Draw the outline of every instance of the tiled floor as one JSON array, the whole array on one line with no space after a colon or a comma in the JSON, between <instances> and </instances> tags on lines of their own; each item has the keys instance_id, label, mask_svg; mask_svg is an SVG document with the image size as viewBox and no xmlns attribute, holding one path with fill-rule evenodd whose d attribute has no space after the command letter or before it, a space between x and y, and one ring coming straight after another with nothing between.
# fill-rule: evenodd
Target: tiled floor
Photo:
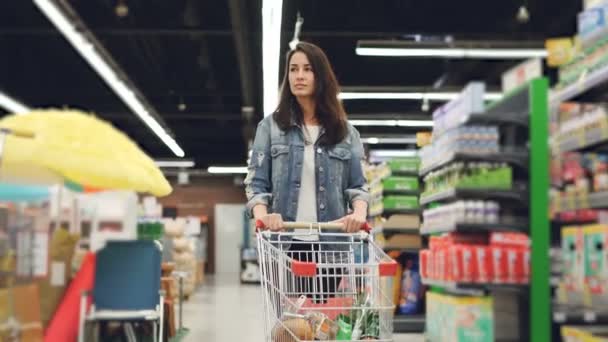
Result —
<instances>
[{"instance_id":1,"label":"tiled floor","mask_svg":"<svg viewBox=\"0 0 608 342\"><path fill-rule=\"evenodd\" d=\"M203 286L185 304L183 310L183 325L191 330L185 341L188 342L239 342L243 341L252 342L264 342L263 311L260 288L258 286L240 285L235 277L227 278L209 278ZM395 335L395 342L424 342L422 335L413 334L411 335Z\"/></svg>"}]
</instances>

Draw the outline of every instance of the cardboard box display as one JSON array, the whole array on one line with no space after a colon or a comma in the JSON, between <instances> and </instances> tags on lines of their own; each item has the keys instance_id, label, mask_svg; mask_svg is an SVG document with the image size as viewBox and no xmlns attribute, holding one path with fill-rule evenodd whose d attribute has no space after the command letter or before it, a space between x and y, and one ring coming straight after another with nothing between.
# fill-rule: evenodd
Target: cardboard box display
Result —
<instances>
[{"instance_id":1,"label":"cardboard box display","mask_svg":"<svg viewBox=\"0 0 608 342\"><path fill-rule=\"evenodd\" d=\"M419 229L420 225L420 215L413 215L397 214L395 215L391 215L388 219L383 225L384 228L397 229L402 229L408 231L415 230Z\"/></svg>"},{"instance_id":2,"label":"cardboard box display","mask_svg":"<svg viewBox=\"0 0 608 342\"><path fill-rule=\"evenodd\" d=\"M386 239L386 246L401 248L420 248L422 245L422 240L420 235L406 234L396 234Z\"/></svg>"},{"instance_id":3,"label":"cardboard box display","mask_svg":"<svg viewBox=\"0 0 608 342\"><path fill-rule=\"evenodd\" d=\"M18 324L19 330L20 342L39 342L43 340L43 329L41 321L40 306L40 295L36 284L25 285L17 286L10 289L4 289L0 290L0 326L7 323L8 320L14 319ZM4 329L0 328L0 337L10 336L11 332Z\"/></svg>"}]
</instances>

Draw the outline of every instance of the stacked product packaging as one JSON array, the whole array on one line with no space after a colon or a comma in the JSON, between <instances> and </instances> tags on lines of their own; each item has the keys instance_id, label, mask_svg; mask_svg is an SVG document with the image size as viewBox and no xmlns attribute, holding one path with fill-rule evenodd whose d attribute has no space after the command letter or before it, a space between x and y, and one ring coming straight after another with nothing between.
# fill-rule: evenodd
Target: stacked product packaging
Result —
<instances>
[{"instance_id":1,"label":"stacked product packaging","mask_svg":"<svg viewBox=\"0 0 608 342\"><path fill-rule=\"evenodd\" d=\"M432 318L427 320L427 336L429 341L466 341L477 342L494 341L494 334L493 299L490 297L458 297L429 292L427 294L427 317Z\"/></svg>"},{"instance_id":2,"label":"stacked product packaging","mask_svg":"<svg viewBox=\"0 0 608 342\"><path fill-rule=\"evenodd\" d=\"M574 47L571 52L571 57L570 61L559 69L559 83L558 87L569 85L584 79L597 70L605 67L608 63L608 1L602 0L588 3L586 7L578 16L578 33L575 39Z\"/></svg>"},{"instance_id":3,"label":"stacked product packaging","mask_svg":"<svg viewBox=\"0 0 608 342\"><path fill-rule=\"evenodd\" d=\"M420 251L421 274L424 279L441 282L473 283L488 284L523 284L529 281L530 270L529 266L530 252L530 243L527 235L518 233L493 233L488 236L482 234L478 235L454 233L441 236L432 236L430 240L430 248Z\"/></svg>"},{"instance_id":4,"label":"stacked product packaging","mask_svg":"<svg viewBox=\"0 0 608 342\"><path fill-rule=\"evenodd\" d=\"M599 224L579 226L570 226L562 228L562 253L563 267L562 280L558 289L558 302L565 304L580 305L593 309L604 310L608 309L608 246L608 225Z\"/></svg>"},{"instance_id":5,"label":"stacked product packaging","mask_svg":"<svg viewBox=\"0 0 608 342\"><path fill-rule=\"evenodd\" d=\"M502 202L484 199L484 191L507 191L513 189L514 173L512 166L502 162L489 162L501 152L501 136L498 126L472 124L471 118L484 115L484 85L477 83L470 83L458 98L443 106L433 113L434 126L431 146L424 147L421 153L424 190L420 199L429 205L423 212L422 234L431 234L427 248L420 251L420 272L424 283L444 289L440 293L433 289L426 293L426 324L427 336L430 341L491 341L502 338L519 340L518 300L511 294L487 296L476 290L493 284L504 285L528 284L530 275L530 240L527 234L496 230L491 232L484 228L484 224L499 227L502 214L511 212L510 208L501 208ZM472 190L466 198L461 198L457 190ZM459 232L460 225L468 225L466 232ZM475 190L480 193L479 199L472 195ZM449 294L453 288L459 295ZM446 204L438 200L450 199ZM468 295L463 296L460 290L464 290Z\"/></svg>"}]
</instances>

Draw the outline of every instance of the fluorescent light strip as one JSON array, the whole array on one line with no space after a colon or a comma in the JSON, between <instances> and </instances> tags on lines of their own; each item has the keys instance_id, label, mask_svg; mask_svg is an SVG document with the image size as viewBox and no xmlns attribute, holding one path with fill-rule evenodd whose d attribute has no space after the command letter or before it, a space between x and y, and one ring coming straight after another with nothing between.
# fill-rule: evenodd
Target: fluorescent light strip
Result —
<instances>
[{"instance_id":1,"label":"fluorescent light strip","mask_svg":"<svg viewBox=\"0 0 608 342\"><path fill-rule=\"evenodd\" d=\"M350 123L355 126L371 126L400 127L433 127L433 120L349 120Z\"/></svg>"},{"instance_id":2,"label":"fluorescent light strip","mask_svg":"<svg viewBox=\"0 0 608 342\"><path fill-rule=\"evenodd\" d=\"M485 58L490 59L515 59L542 58L547 57L547 51L544 49L504 49L500 48L494 49L485 49L473 48L469 49L459 48L405 48L357 47L356 50L357 55L368 56L383 56L406 57L427 57L450 58L462 58L481 59Z\"/></svg>"},{"instance_id":3,"label":"fluorescent light strip","mask_svg":"<svg viewBox=\"0 0 608 342\"><path fill-rule=\"evenodd\" d=\"M138 100L136 95L118 76L96 51L94 45L86 39L56 6L51 0L34 0L35 3L46 16L90 65L103 79L108 85L137 116L167 145L176 156L182 157L186 154L177 143L153 117L142 103Z\"/></svg>"},{"instance_id":4,"label":"fluorescent light strip","mask_svg":"<svg viewBox=\"0 0 608 342\"><path fill-rule=\"evenodd\" d=\"M364 138L360 138L363 143L372 144L415 144L417 141L416 137L399 137L401 138L395 137L368 137Z\"/></svg>"},{"instance_id":5,"label":"fluorescent light strip","mask_svg":"<svg viewBox=\"0 0 608 342\"><path fill-rule=\"evenodd\" d=\"M1 92L0 93L0 107L1 107L5 109L9 112L13 114L24 114L30 111L31 109L26 106L18 101L5 94Z\"/></svg>"},{"instance_id":6,"label":"fluorescent light strip","mask_svg":"<svg viewBox=\"0 0 608 342\"><path fill-rule=\"evenodd\" d=\"M210 173L215 174L244 174L248 173L248 169L246 166L240 167L228 167L214 166L210 166L207 171Z\"/></svg>"},{"instance_id":7,"label":"fluorescent light strip","mask_svg":"<svg viewBox=\"0 0 608 342\"><path fill-rule=\"evenodd\" d=\"M278 104L279 72L280 44L281 38L282 6L282 0L263 0L262 9L263 37L262 36L263 60L263 108L265 116L272 114Z\"/></svg>"},{"instance_id":8,"label":"fluorescent light strip","mask_svg":"<svg viewBox=\"0 0 608 342\"><path fill-rule=\"evenodd\" d=\"M423 100L425 99L435 101L449 101L458 98L461 93L451 92L431 92L427 93L421 92L342 92L337 96L342 100L367 99L403 100ZM501 93L493 93L491 92L484 95L484 99L488 101L498 100L503 97Z\"/></svg>"},{"instance_id":9,"label":"fluorescent light strip","mask_svg":"<svg viewBox=\"0 0 608 342\"><path fill-rule=\"evenodd\" d=\"M390 158L409 157L413 157L418 156L418 151L416 150L370 150L369 153L370 157L377 158Z\"/></svg>"},{"instance_id":10,"label":"fluorescent light strip","mask_svg":"<svg viewBox=\"0 0 608 342\"><path fill-rule=\"evenodd\" d=\"M184 160L156 160L155 162L156 166L160 167L161 168L191 168L195 166L195 162L194 161Z\"/></svg>"}]
</instances>

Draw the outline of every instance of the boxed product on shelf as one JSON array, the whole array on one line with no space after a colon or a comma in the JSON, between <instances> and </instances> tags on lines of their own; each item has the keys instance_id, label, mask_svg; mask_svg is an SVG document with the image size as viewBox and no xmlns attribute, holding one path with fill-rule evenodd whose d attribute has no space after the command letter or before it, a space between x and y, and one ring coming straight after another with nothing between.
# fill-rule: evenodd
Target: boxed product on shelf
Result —
<instances>
[{"instance_id":1,"label":"boxed product on shelf","mask_svg":"<svg viewBox=\"0 0 608 342\"><path fill-rule=\"evenodd\" d=\"M420 313L423 294L423 285L421 281L418 261L414 259L407 259L403 268L402 277L399 279L401 284L398 309L398 313L401 314L410 315Z\"/></svg>"},{"instance_id":2,"label":"boxed product on shelf","mask_svg":"<svg viewBox=\"0 0 608 342\"><path fill-rule=\"evenodd\" d=\"M383 200L383 205L385 210L390 209L396 210L403 209L419 209L419 201L417 196L406 196L392 195L390 196L385 196Z\"/></svg>"},{"instance_id":3,"label":"boxed product on shelf","mask_svg":"<svg viewBox=\"0 0 608 342\"><path fill-rule=\"evenodd\" d=\"M580 305L582 303L585 279L585 264L584 259L585 255L584 240L584 232L582 228L578 226L568 226L561 229L562 257L563 266L562 273L562 282L565 293L565 297L563 301L568 304Z\"/></svg>"},{"instance_id":4,"label":"boxed product on shelf","mask_svg":"<svg viewBox=\"0 0 608 342\"><path fill-rule=\"evenodd\" d=\"M471 114L483 113L484 107L484 102L485 84L478 82L470 82L464 89L459 96L446 104L440 107L433 112L433 120L434 124L433 131L433 139L437 139L442 134L450 129L460 125L462 122L466 121Z\"/></svg>"},{"instance_id":5,"label":"boxed product on shelf","mask_svg":"<svg viewBox=\"0 0 608 342\"><path fill-rule=\"evenodd\" d=\"M446 228L461 223L499 223L500 206L498 202L492 201L458 201L456 202L428 209L423 212L423 220L425 229L430 229L434 227Z\"/></svg>"},{"instance_id":6,"label":"boxed product on shelf","mask_svg":"<svg viewBox=\"0 0 608 342\"><path fill-rule=\"evenodd\" d=\"M571 326L565 325L561 327L561 333L562 339L566 342L608 342L608 327L604 326L597 325L593 326Z\"/></svg>"},{"instance_id":7,"label":"boxed product on shelf","mask_svg":"<svg viewBox=\"0 0 608 342\"><path fill-rule=\"evenodd\" d=\"M492 163L481 162L477 163L455 163L436 171L430 173L424 177L425 188L423 196L455 188L470 189L483 189L506 190L512 188L513 176L512 168L504 163Z\"/></svg>"},{"instance_id":8,"label":"boxed product on shelf","mask_svg":"<svg viewBox=\"0 0 608 342\"><path fill-rule=\"evenodd\" d=\"M394 248L409 248L414 249L422 247L422 240L420 235L408 234L395 234L385 239L387 240L384 246Z\"/></svg>"},{"instance_id":9,"label":"boxed product on shelf","mask_svg":"<svg viewBox=\"0 0 608 342\"><path fill-rule=\"evenodd\" d=\"M594 72L598 69L604 67L608 62L608 53L605 52L608 47L608 40L606 35L602 35L597 41L590 40L587 47L583 48L579 51L576 51L574 58L570 62L559 69L558 74L559 83L556 88L557 89L567 86L581 79L582 75L587 75Z\"/></svg>"},{"instance_id":10,"label":"boxed product on shelf","mask_svg":"<svg viewBox=\"0 0 608 342\"><path fill-rule=\"evenodd\" d=\"M383 182L383 187L384 191L418 191L419 187L418 177L404 177L392 176L384 179Z\"/></svg>"},{"instance_id":11,"label":"boxed product on shelf","mask_svg":"<svg viewBox=\"0 0 608 342\"><path fill-rule=\"evenodd\" d=\"M433 280L452 282L475 283L518 284L528 282L530 273L529 262L530 256L529 239L525 234L515 233L492 233L489 237L483 234L466 234L450 233L439 237L433 236L430 240L430 249L421 251L421 266L423 277Z\"/></svg>"},{"instance_id":12,"label":"boxed product on shelf","mask_svg":"<svg viewBox=\"0 0 608 342\"><path fill-rule=\"evenodd\" d=\"M410 231L414 229L419 229L420 225L420 215L395 214L390 216L383 224L383 228L392 229L392 230L401 229L406 231Z\"/></svg>"},{"instance_id":13,"label":"boxed product on shelf","mask_svg":"<svg viewBox=\"0 0 608 342\"><path fill-rule=\"evenodd\" d=\"M462 126L450 130L434 140L432 145L426 146L421 149L421 166L423 169L437 164L445 160L452 154L459 153L480 154L497 153L499 150L499 139L500 137L498 127L494 126Z\"/></svg>"},{"instance_id":14,"label":"boxed product on shelf","mask_svg":"<svg viewBox=\"0 0 608 342\"><path fill-rule=\"evenodd\" d=\"M426 333L429 341L438 342L448 341L455 342L479 342L494 341L494 326L493 299L490 297L461 297L435 293L431 292L427 292L426 299Z\"/></svg>"},{"instance_id":15,"label":"boxed product on shelf","mask_svg":"<svg viewBox=\"0 0 608 342\"><path fill-rule=\"evenodd\" d=\"M417 173L419 168L420 162L420 158L416 157L408 157L406 158L398 158L392 159L387 162L388 166L393 173L404 172L413 173Z\"/></svg>"},{"instance_id":16,"label":"boxed product on shelf","mask_svg":"<svg viewBox=\"0 0 608 342\"><path fill-rule=\"evenodd\" d=\"M578 36L583 48L587 48L591 46L601 38L608 34L608 3L604 2L602 3L598 3L594 6L586 9L578 14Z\"/></svg>"},{"instance_id":17,"label":"boxed product on shelf","mask_svg":"<svg viewBox=\"0 0 608 342\"><path fill-rule=\"evenodd\" d=\"M585 283L586 287L585 304L592 307L608 307L608 229L608 225L591 225L584 227L585 251Z\"/></svg>"}]
</instances>

